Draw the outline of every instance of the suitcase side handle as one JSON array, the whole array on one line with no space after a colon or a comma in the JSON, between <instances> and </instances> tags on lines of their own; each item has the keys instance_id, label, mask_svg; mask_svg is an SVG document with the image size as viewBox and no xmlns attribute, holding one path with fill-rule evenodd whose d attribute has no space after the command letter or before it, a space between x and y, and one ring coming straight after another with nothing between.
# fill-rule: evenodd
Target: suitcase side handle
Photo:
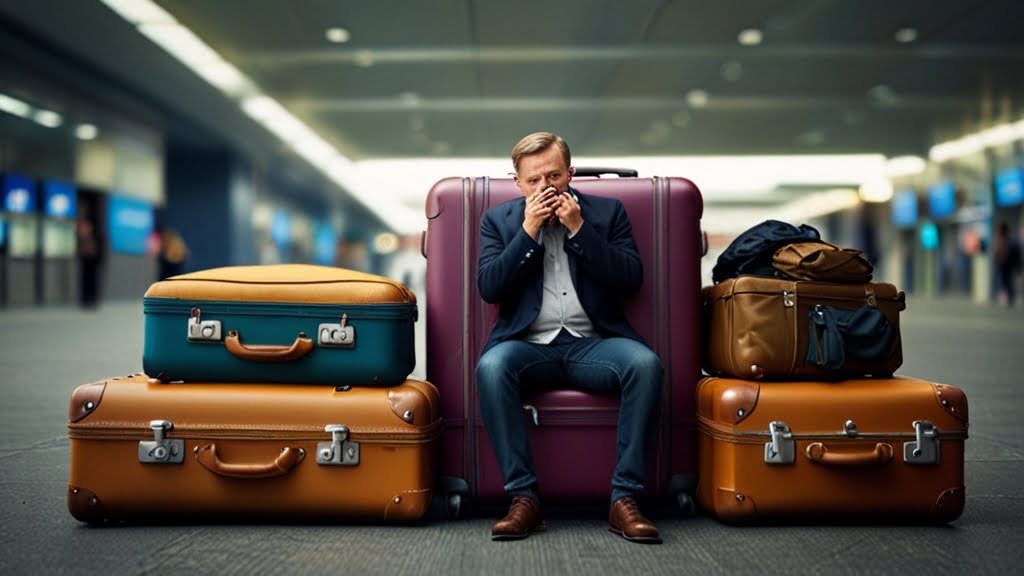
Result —
<instances>
[{"instance_id":1,"label":"suitcase side handle","mask_svg":"<svg viewBox=\"0 0 1024 576\"><path fill-rule=\"evenodd\" d=\"M894 451L891 445L886 443L876 443L872 449L850 452L830 452L822 442L816 442L807 446L805 453L806 457L814 463L827 466L846 467L858 467L884 465L892 460Z\"/></svg>"},{"instance_id":2,"label":"suitcase side handle","mask_svg":"<svg viewBox=\"0 0 1024 576\"><path fill-rule=\"evenodd\" d=\"M258 479L278 477L287 474L301 462L306 452L301 448L284 447L276 458L272 462L254 463L228 463L221 460L217 452L217 444L208 444L203 446L196 446L193 451L197 461L208 470L222 476L246 479Z\"/></svg>"},{"instance_id":3,"label":"suitcase side handle","mask_svg":"<svg viewBox=\"0 0 1024 576\"><path fill-rule=\"evenodd\" d=\"M300 359L309 353L313 348L312 339L306 337L305 333L299 333L292 345L246 345L242 343L238 331L232 330L224 340L225 346L232 355L243 360L259 362L290 362Z\"/></svg>"}]
</instances>

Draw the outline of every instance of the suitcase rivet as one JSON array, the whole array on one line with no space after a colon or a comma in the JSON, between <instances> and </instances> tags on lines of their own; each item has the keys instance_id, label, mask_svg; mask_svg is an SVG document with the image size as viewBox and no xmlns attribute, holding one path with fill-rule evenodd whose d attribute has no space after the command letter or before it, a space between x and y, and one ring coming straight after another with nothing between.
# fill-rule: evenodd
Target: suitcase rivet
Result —
<instances>
[{"instance_id":1,"label":"suitcase rivet","mask_svg":"<svg viewBox=\"0 0 1024 576\"><path fill-rule=\"evenodd\" d=\"M941 402L943 406L948 406L948 401L944 399Z\"/></svg>"},{"instance_id":2,"label":"suitcase rivet","mask_svg":"<svg viewBox=\"0 0 1024 576\"><path fill-rule=\"evenodd\" d=\"M411 422L413 419L413 414L411 410L406 410L403 415L403 419L408 422Z\"/></svg>"},{"instance_id":3,"label":"suitcase rivet","mask_svg":"<svg viewBox=\"0 0 1024 576\"><path fill-rule=\"evenodd\" d=\"M79 489L77 488L75 488L71 491L74 492L72 493L77 495L79 493Z\"/></svg>"},{"instance_id":4,"label":"suitcase rivet","mask_svg":"<svg viewBox=\"0 0 1024 576\"><path fill-rule=\"evenodd\" d=\"M735 497L737 501L742 502L745 500L745 496L741 493L737 493Z\"/></svg>"},{"instance_id":5,"label":"suitcase rivet","mask_svg":"<svg viewBox=\"0 0 1024 576\"><path fill-rule=\"evenodd\" d=\"M349 448L347 452L349 458L354 458L355 456L355 449L353 448Z\"/></svg>"},{"instance_id":6,"label":"suitcase rivet","mask_svg":"<svg viewBox=\"0 0 1024 576\"><path fill-rule=\"evenodd\" d=\"M95 406L94 402L90 401L87 401L85 405L86 410L92 410L96 407Z\"/></svg>"},{"instance_id":7,"label":"suitcase rivet","mask_svg":"<svg viewBox=\"0 0 1024 576\"><path fill-rule=\"evenodd\" d=\"M200 449L199 448L198 446L195 446L193 450L194 453L198 453Z\"/></svg>"},{"instance_id":8,"label":"suitcase rivet","mask_svg":"<svg viewBox=\"0 0 1024 576\"><path fill-rule=\"evenodd\" d=\"M98 502L97 498L95 497L91 497L88 502L90 506L95 506Z\"/></svg>"},{"instance_id":9,"label":"suitcase rivet","mask_svg":"<svg viewBox=\"0 0 1024 576\"><path fill-rule=\"evenodd\" d=\"M745 410L741 408L737 410L737 416L739 417L743 417L745 413Z\"/></svg>"},{"instance_id":10,"label":"suitcase rivet","mask_svg":"<svg viewBox=\"0 0 1024 576\"><path fill-rule=\"evenodd\" d=\"M173 455L177 455L180 451L179 445L175 443L172 443L170 449L171 454Z\"/></svg>"},{"instance_id":11,"label":"suitcase rivet","mask_svg":"<svg viewBox=\"0 0 1024 576\"><path fill-rule=\"evenodd\" d=\"M401 497L396 496L394 499L394 503L399 504L401 500Z\"/></svg>"}]
</instances>

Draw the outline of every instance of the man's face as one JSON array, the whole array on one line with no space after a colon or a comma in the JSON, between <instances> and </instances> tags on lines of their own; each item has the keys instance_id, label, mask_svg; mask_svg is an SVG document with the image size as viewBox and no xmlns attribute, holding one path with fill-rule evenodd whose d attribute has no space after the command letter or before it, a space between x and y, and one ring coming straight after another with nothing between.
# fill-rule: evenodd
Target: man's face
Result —
<instances>
[{"instance_id":1,"label":"man's face","mask_svg":"<svg viewBox=\"0 0 1024 576\"><path fill-rule=\"evenodd\" d=\"M518 174L514 177L514 181L527 198L550 187L554 187L558 193L566 193L574 170L566 165L560 150L557 146L550 146L545 150L525 156L520 159Z\"/></svg>"}]
</instances>

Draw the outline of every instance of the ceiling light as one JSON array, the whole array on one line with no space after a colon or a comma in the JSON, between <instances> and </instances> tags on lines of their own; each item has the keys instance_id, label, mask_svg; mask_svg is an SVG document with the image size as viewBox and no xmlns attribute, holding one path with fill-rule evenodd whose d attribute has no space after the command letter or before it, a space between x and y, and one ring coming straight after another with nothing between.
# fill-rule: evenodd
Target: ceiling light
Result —
<instances>
[{"instance_id":1,"label":"ceiling light","mask_svg":"<svg viewBox=\"0 0 1024 576\"><path fill-rule=\"evenodd\" d=\"M27 103L18 99L0 93L0 109L11 114L24 118L28 118L30 115L32 107Z\"/></svg>"},{"instance_id":2,"label":"ceiling light","mask_svg":"<svg viewBox=\"0 0 1024 576\"><path fill-rule=\"evenodd\" d=\"M411 91L407 91L400 94L398 97L402 104L406 106L411 107L419 106L421 103L421 98L419 94Z\"/></svg>"},{"instance_id":3,"label":"ceiling light","mask_svg":"<svg viewBox=\"0 0 1024 576\"><path fill-rule=\"evenodd\" d=\"M176 20L168 13L151 0L99 0L110 8L124 19L133 24L137 25L145 23L172 23Z\"/></svg>"},{"instance_id":4,"label":"ceiling light","mask_svg":"<svg viewBox=\"0 0 1024 576\"><path fill-rule=\"evenodd\" d=\"M94 140L98 135L98 129L94 124L82 123L75 127L75 137L81 140Z\"/></svg>"},{"instance_id":5,"label":"ceiling light","mask_svg":"<svg viewBox=\"0 0 1024 576\"><path fill-rule=\"evenodd\" d=\"M225 93L236 96L256 90L244 75L233 66L224 60L210 47L186 27L173 23L139 25L139 31L190 68L201 77Z\"/></svg>"},{"instance_id":6,"label":"ceiling light","mask_svg":"<svg viewBox=\"0 0 1024 576\"><path fill-rule=\"evenodd\" d=\"M904 177L917 175L925 171L927 164L923 158L916 156L903 156L887 159L885 166L885 175L890 178Z\"/></svg>"},{"instance_id":7,"label":"ceiling light","mask_svg":"<svg viewBox=\"0 0 1024 576\"><path fill-rule=\"evenodd\" d=\"M690 90L686 96L686 100L689 105L694 108L701 108L707 105L709 99L709 95L705 90Z\"/></svg>"},{"instance_id":8,"label":"ceiling light","mask_svg":"<svg viewBox=\"0 0 1024 576\"><path fill-rule=\"evenodd\" d=\"M59 127L63 122L63 117L59 114L53 111L39 109L34 112L32 117L37 123L46 127L53 128Z\"/></svg>"},{"instance_id":9,"label":"ceiling light","mask_svg":"<svg viewBox=\"0 0 1024 576\"><path fill-rule=\"evenodd\" d=\"M346 43L351 39L351 35L349 31L343 28L337 27L327 28L325 32L326 39L333 43Z\"/></svg>"},{"instance_id":10,"label":"ceiling light","mask_svg":"<svg viewBox=\"0 0 1024 576\"><path fill-rule=\"evenodd\" d=\"M906 27L900 29L895 32L894 37L897 42L904 43L912 43L917 39L918 33L916 28Z\"/></svg>"},{"instance_id":11,"label":"ceiling light","mask_svg":"<svg viewBox=\"0 0 1024 576\"><path fill-rule=\"evenodd\" d=\"M1020 120L1014 123L1002 124L989 129L962 137L958 139L941 143L932 147L929 152L929 157L932 161L941 162L978 153L990 146L1004 145L1024 138L1024 120Z\"/></svg>"},{"instance_id":12,"label":"ceiling light","mask_svg":"<svg viewBox=\"0 0 1024 576\"><path fill-rule=\"evenodd\" d=\"M858 193L861 200L870 203L877 203L886 202L892 199L894 192L892 184L886 178L878 178L867 181L860 186Z\"/></svg>"},{"instance_id":13,"label":"ceiling light","mask_svg":"<svg viewBox=\"0 0 1024 576\"><path fill-rule=\"evenodd\" d=\"M760 44L763 39L763 34L761 30L756 28L749 28L740 31L737 38L739 43L744 46L755 46Z\"/></svg>"}]
</instances>

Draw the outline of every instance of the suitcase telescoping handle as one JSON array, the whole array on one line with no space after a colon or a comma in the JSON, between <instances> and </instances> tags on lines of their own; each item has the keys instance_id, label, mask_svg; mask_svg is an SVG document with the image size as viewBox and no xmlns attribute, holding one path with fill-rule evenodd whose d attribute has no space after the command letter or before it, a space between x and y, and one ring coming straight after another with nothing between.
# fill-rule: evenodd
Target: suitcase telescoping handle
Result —
<instances>
[{"instance_id":1,"label":"suitcase telescoping handle","mask_svg":"<svg viewBox=\"0 0 1024 576\"><path fill-rule=\"evenodd\" d=\"M224 340L227 350L233 355L244 360L260 362L288 362L300 359L309 353L313 348L312 339L306 337L305 333L299 333L292 345L248 345L242 344L239 333L233 329Z\"/></svg>"},{"instance_id":2,"label":"suitcase telescoping handle","mask_svg":"<svg viewBox=\"0 0 1024 576\"><path fill-rule=\"evenodd\" d=\"M613 174L619 177L628 177L635 178L639 175L636 169L604 167L576 167L573 175L577 177L600 177L607 174Z\"/></svg>"},{"instance_id":3,"label":"suitcase telescoping handle","mask_svg":"<svg viewBox=\"0 0 1024 576\"><path fill-rule=\"evenodd\" d=\"M273 461L258 463L227 463L221 460L217 452L216 443L195 447L194 452L196 460L208 470L222 476L246 479L254 479L271 478L287 474L299 464L306 454L302 448L285 447Z\"/></svg>"},{"instance_id":4,"label":"suitcase telescoping handle","mask_svg":"<svg viewBox=\"0 0 1024 576\"><path fill-rule=\"evenodd\" d=\"M854 467L875 466L887 464L893 457L893 449L891 445L886 443L876 443L873 448L850 452L840 452L830 451L822 442L816 442L807 446L805 453L808 459L817 464L829 466L844 467Z\"/></svg>"}]
</instances>

